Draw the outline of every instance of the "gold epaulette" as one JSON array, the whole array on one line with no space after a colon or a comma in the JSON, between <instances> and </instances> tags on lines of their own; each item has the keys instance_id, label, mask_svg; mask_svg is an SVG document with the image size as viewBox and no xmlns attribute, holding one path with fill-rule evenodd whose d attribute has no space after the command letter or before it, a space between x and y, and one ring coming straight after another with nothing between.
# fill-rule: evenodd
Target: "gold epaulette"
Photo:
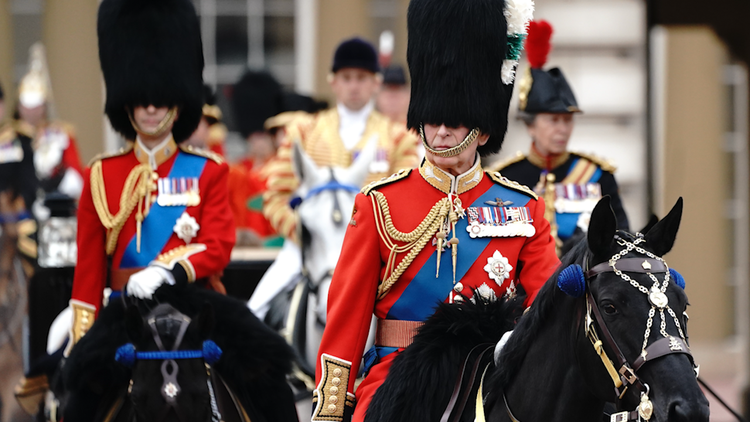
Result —
<instances>
[{"instance_id":1,"label":"gold epaulette","mask_svg":"<svg viewBox=\"0 0 750 422\"><path fill-rule=\"evenodd\" d=\"M498 172L487 172L488 176L494 181L499 184L511 189L518 191L532 197L534 200L538 199L538 195L526 186L519 183L511 180L503 176Z\"/></svg>"},{"instance_id":2,"label":"gold epaulette","mask_svg":"<svg viewBox=\"0 0 750 422\"><path fill-rule=\"evenodd\" d=\"M590 154L578 152L570 152L573 154L581 157L599 166L603 170L612 173L616 171L617 167L609 160Z\"/></svg>"},{"instance_id":3,"label":"gold epaulette","mask_svg":"<svg viewBox=\"0 0 750 422\"><path fill-rule=\"evenodd\" d=\"M522 161L527 157L523 152L519 151L516 154L503 160L496 161L496 162L491 164L486 168L490 172L496 172L500 171L513 164Z\"/></svg>"},{"instance_id":4,"label":"gold epaulette","mask_svg":"<svg viewBox=\"0 0 750 422\"><path fill-rule=\"evenodd\" d=\"M216 153L211 151L193 147L192 145L180 145L180 149L184 152L195 155L201 156L209 159L213 161L217 164L221 164L224 163L224 159L220 155Z\"/></svg>"},{"instance_id":5,"label":"gold epaulette","mask_svg":"<svg viewBox=\"0 0 750 422\"><path fill-rule=\"evenodd\" d=\"M11 142L17 138L16 131L9 125L4 125L0 130L0 146Z\"/></svg>"},{"instance_id":6,"label":"gold epaulette","mask_svg":"<svg viewBox=\"0 0 750 422\"><path fill-rule=\"evenodd\" d=\"M361 192L365 195L369 195L371 191L377 188L397 181L405 178L411 173L412 169L402 169L397 172L381 179L370 183L362 188Z\"/></svg>"},{"instance_id":7,"label":"gold epaulette","mask_svg":"<svg viewBox=\"0 0 750 422\"><path fill-rule=\"evenodd\" d=\"M371 191L379 187L384 186L402 179L406 178L411 173L412 169L402 169L397 172L381 179L376 181L374 181L362 188L361 192L365 195L369 195Z\"/></svg>"},{"instance_id":8,"label":"gold epaulette","mask_svg":"<svg viewBox=\"0 0 750 422\"><path fill-rule=\"evenodd\" d=\"M101 153L97 155L89 161L88 166L91 167L95 162L100 161L104 159L124 155L132 151L133 147L133 142L127 142L127 144L116 151L112 152L105 153Z\"/></svg>"},{"instance_id":9,"label":"gold epaulette","mask_svg":"<svg viewBox=\"0 0 750 422\"><path fill-rule=\"evenodd\" d=\"M20 134L33 139L36 135L36 128L28 122L20 120L15 120L12 125L16 131Z\"/></svg>"}]
</instances>

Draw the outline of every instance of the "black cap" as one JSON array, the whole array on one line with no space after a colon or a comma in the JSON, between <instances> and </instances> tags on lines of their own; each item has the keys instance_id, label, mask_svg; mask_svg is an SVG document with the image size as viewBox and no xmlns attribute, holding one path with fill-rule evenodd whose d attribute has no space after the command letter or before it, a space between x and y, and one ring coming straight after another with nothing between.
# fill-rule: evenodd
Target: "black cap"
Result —
<instances>
[{"instance_id":1,"label":"black cap","mask_svg":"<svg viewBox=\"0 0 750 422\"><path fill-rule=\"evenodd\" d=\"M191 135L200 121L204 102L202 74L204 64L198 17L190 0L103 0L99 8L98 21L99 55L107 92L105 111L115 129L128 139L135 139L136 133L128 116L127 108L148 105L174 107L179 107L179 115L172 129L172 133L177 143L183 141Z\"/></svg>"},{"instance_id":2,"label":"black cap","mask_svg":"<svg viewBox=\"0 0 750 422\"><path fill-rule=\"evenodd\" d=\"M383 84L390 85L394 85L403 86L407 85L407 81L404 69L402 66L396 65L391 65L384 69L383 74Z\"/></svg>"},{"instance_id":3,"label":"black cap","mask_svg":"<svg viewBox=\"0 0 750 422\"><path fill-rule=\"evenodd\" d=\"M346 68L354 68L363 69L375 73L380 72L377 53L373 45L364 39L358 38L354 38L343 41L337 48L334 55L332 68L332 72L335 73L341 69Z\"/></svg>"}]
</instances>

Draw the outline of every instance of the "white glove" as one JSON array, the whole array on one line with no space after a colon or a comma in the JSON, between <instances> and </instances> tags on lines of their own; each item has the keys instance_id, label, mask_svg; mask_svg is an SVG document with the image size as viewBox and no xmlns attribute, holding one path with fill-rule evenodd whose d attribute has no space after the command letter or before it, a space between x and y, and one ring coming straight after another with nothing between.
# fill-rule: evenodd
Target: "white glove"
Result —
<instances>
[{"instance_id":1,"label":"white glove","mask_svg":"<svg viewBox=\"0 0 750 422\"><path fill-rule=\"evenodd\" d=\"M52 354L61 348L65 341L69 336L72 327L73 319L73 309L69 306L60 312L51 325L48 334L47 345L46 349L48 354Z\"/></svg>"},{"instance_id":2,"label":"white glove","mask_svg":"<svg viewBox=\"0 0 750 422\"><path fill-rule=\"evenodd\" d=\"M176 284L174 278L169 271L161 267L153 266L149 266L142 270L131 275L127 284L126 289L128 296L133 296L140 299L152 299L153 294L162 284L167 283L172 285Z\"/></svg>"}]
</instances>

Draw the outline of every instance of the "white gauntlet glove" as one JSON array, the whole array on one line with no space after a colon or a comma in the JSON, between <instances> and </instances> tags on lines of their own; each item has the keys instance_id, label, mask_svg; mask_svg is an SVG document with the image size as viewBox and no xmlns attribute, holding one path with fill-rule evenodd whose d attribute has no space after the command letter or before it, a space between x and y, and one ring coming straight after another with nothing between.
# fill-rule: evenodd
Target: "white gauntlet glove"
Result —
<instances>
[{"instance_id":1,"label":"white gauntlet glove","mask_svg":"<svg viewBox=\"0 0 750 422\"><path fill-rule=\"evenodd\" d=\"M51 325L48 333L47 346L46 350L49 355L54 353L61 348L65 341L69 336L71 330L74 317L72 307L68 306L64 310L60 312Z\"/></svg>"},{"instance_id":2,"label":"white gauntlet glove","mask_svg":"<svg viewBox=\"0 0 750 422\"><path fill-rule=\"evenodd\" d=\"M162 284L166 283L174 285L175 281L173 275L167 270L163 268L154 266L150 266L130 276L129 280L126 286L127 295L142 299L152 299L153 294Z\"/></svg>"}]
</instances>

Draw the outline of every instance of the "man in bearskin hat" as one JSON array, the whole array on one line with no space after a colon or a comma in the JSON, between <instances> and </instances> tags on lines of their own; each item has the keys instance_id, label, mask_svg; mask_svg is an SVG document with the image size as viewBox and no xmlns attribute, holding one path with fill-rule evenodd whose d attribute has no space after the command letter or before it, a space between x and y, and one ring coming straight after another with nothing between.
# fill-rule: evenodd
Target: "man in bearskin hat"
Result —
<instances>
[{"instance_id":1,"label":"man in bearskin hat","mask_svg":"<svg viewBox=\"0 0 750 422\"><path fill-rule=\"evenodd\" d=\"M526 45L530 66L519 83L519 116L524 122L532 141L529 154L519 153L507 160L494 164L491 168L507 177L532 188L537 194L544 195L548 209L546 216L552 225L552 231L563 254L587 232L590 214L599 199L605 194L611 197L611 205L617 217L619 229L628 230L629 226L614 176L615 168L610 162L589 154L568 151L567 146L574 127L574 114L582 112L570 87L559 67L543 70L550 47L552 28L547 21L531 22Z\"/></svg>"},{"instance_id":2,"label":"man in bearskin hat","mask_svg":"<svg viewBox=\"0 0 750 422\"><path fill-rule=\"evenodd\" d=\"M265 315L271 299L288 285L301 270L297 229L298 217L290 205L299 185L292 166L292 145L297 141L318 166L349 167L357 155L371 140L377 143L376 159L371 163L366 183L382 178L398 170L413 168L418 162L416 146L418 141L403 125L393 122L375 109L374 98L380 86L381 78L377 52L369 42L357 37L343 41L337 48L334 55L329 82L336 98L336 107L310 115L299 115L285 127L285 136L274 159L268 165L267 190L263 197L263 212L277 233L287 239L277 258L278 263L269 268L260 283L249 303L251 310L262 319Z\"/></svg>"},{"instance_id":3,"label":"man in bearskin hat","mask_svg":"<svg viewBox=\"0 0 750 422\"><path fill-rule=\"evenodd\" d=\"M90 329L102 304L104 287L141 299L149 299L161 284L182 285L202 280L222 270L228 263L235 236L233 222L229 211L227 181L228 167L218 155L181 144L196 128L201 118L204 103L202 76L203 62L199 22L192 4L187 0L104 0L100 5L98 19L99 53L107 91L105 111L114 129L125 137L128 146L115 153L97 156L86 171L78 215L78 257L69 312L73 315L67 351Z\"/></svg>"},{"instance_id":4,"label":"man in bearskin hat","mask_svg":"<svg viewBox=\"0 0 750 422\"><path fill-rule=\"evenodd\" d=\"M341 421L353 414L353 420L361 421L377 388L382 384L395 357L411 343L414 335L439 302L458 302L470 299L496 300L516 295L519 287L526 291L528 305L558 264L548 222L544 218L544 201L526 187L482 168L480 157L499 151L507 128L507 115L520 44L533 8L531 1L475 0L411 0L407 21L409 34L407 58L412 79L411 100L406 124L419 132L427 154L418 169L402 171L365 187L358 196L329 292L327 322L319 352L313 421ZM365 356L364 381L354 390L373 312L378 320L375 345Z\"/></svg>"}]
</instances>

